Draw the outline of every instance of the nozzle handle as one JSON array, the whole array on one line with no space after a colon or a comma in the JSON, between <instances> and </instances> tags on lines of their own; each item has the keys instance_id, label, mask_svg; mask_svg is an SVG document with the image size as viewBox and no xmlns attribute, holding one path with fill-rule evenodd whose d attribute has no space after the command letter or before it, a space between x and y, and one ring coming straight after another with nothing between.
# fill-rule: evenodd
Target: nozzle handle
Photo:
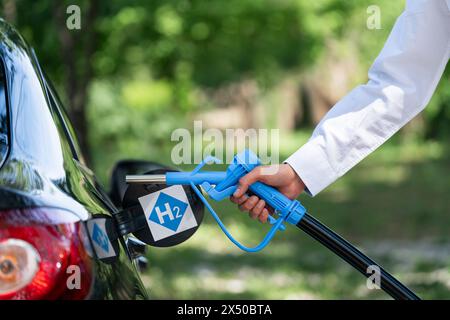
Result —
<instances>
[{"instance_id":1,"label":"nozzle handle","mask_svg":"<svg viewBox=\"0 0 450 320\"><path fill-rule=\"evenodd\" d=\"M306 212L306 209L302 206L300 202L294 199L292 200L288 198L276 189L263 183L259 182L255 182L249 186L250 191L265 201L271 207L280 213L286 221L294 225L298 223Z\"/></svg>"}]
</instances>

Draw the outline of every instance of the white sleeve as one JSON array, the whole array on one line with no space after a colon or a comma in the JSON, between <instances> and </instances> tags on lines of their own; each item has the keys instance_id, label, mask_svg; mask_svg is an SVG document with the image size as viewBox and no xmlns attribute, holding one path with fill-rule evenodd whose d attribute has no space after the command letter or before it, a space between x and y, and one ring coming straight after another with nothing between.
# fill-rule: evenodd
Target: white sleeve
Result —
<instances>
[{"instance_id":1,"label":"white sleeve","mask_svg":"<svg viewBox=\"0 0 450 320\"><path fill-rule=\"evenodd\" d=\"M407 2L406 9L397 20L384 47L369 71L369 80L367 84L358 86L334 106L319 123L308 142L286 160L293 168L304 182L310 195L314 196L344 174L383 143L421 111L426 107L444 71L450 52L450 0L413 0Z\"/></svg>"}]
</instances>

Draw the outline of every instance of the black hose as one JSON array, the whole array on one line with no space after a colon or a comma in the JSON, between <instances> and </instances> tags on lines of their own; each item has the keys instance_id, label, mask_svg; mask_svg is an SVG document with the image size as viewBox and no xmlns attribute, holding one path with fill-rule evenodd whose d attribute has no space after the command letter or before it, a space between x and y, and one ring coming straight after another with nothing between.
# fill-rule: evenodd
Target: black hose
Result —
<instances>
[{"instance_id":1,"label":"black hose","mask_svg":"<svg viewBox=\"0 0 450 320\"><path fill-rule=\"evenodd\" d=\"M304 231L309 235L339 256L351 265L357 270L367 277L371 276L367 272L369 266L377 266L380 270L380 287L393 298L397 300L420 300L419 297L380 266L344 239L331 230L316 219L306 213L297 225L297 227Z\"/></svg>"}]
</instances>

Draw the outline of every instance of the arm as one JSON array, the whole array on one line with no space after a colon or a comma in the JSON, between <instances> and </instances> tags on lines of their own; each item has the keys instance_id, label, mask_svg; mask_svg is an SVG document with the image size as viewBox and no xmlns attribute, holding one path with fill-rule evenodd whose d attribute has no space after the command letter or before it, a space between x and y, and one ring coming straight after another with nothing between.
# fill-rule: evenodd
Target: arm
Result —
<instances>
[{"instance_id":1,"label":"arm","mask_svg":"<svg viewBox=\"0 0 450 320\"><path fill-rule=\"evenodd\" d=\"M311 195L315 195L344 174L383 143L421 111L428 103L442 75L449 57L450 21L450 11L444 0L432 1L408 1L406 9L398 19L382 51L375 61L369 72L369 80L367 84L357 87L334 106L320 122L309 141L290 157L286 161L302 179Z\"/></svg>"},{"instance_id":2,"label":"arm","mask_svg":"<svg viewBox=\"0 0 450 320\"><path fill-rule=\"evenodd\" d=\"M239 188L231 200L239 204L242 211L250 211L251 215L265 221L261 201L253 196L246 200L245 193L249 185L258 180L283 189L294 198L300 194L306 186L309 193L314 196L335 181L383 143L421 111L428 103L443 73L450 54L450 1L438 0L409 0L405 10L397 20L384 47L369 71L369 83L357 87L335 105L319 123L308 142L292 155L280 167L280 173L270 176L264 176L259 172L252 172L241 179Z\"/></svg>"}]
</instances>

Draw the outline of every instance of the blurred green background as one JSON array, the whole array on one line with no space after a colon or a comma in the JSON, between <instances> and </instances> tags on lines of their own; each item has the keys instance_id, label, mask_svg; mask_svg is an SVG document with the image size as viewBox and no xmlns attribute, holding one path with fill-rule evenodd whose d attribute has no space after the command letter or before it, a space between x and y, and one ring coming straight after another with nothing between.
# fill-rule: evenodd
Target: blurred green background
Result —
<instances>
[{"instance_id":1,"label":"blurred green background","mask_svg":"<svg viewBox=\"0 0 450 320\"><path fill-rule=\"evenodd\" d=\"M397 17L403 9L405 1L375 0L190 0L31 1L19 0L2 0L2 17L15 25L35 49L43 67L58 88L76 128L87 162L107 189L111 168L120 158L145 159L170 164L171 134L175 128L192 129L194 119L202 119L206 128L280 128L280 161L292 153L306 141L315 125L329 108L354 86L367 81L367 70L382 47ZM450 298L450 205L446 194L449 190L450 85L448 69L428 108L388 142L344 177L313 199L301 196L310 213L354 243L425 298ZM143 278L152 298L256 298L287 299L388 298L380 290L367 290L365 279L340 260L305 235L292 229L278 236L266 250L257 254L244 254L228 242L208 216L199 231L186 243L170 249L149 249L150 266ZM218 206L224 220L239 239L247 243L257 243L269 228L246 217L230 204L224 203ZM81 30L68 30L66 8L74 3L81 8ZM377 5L381 15L381 29L369 29L366 24L372 13L369 5Z\"/></svg>"}]
</instances>

